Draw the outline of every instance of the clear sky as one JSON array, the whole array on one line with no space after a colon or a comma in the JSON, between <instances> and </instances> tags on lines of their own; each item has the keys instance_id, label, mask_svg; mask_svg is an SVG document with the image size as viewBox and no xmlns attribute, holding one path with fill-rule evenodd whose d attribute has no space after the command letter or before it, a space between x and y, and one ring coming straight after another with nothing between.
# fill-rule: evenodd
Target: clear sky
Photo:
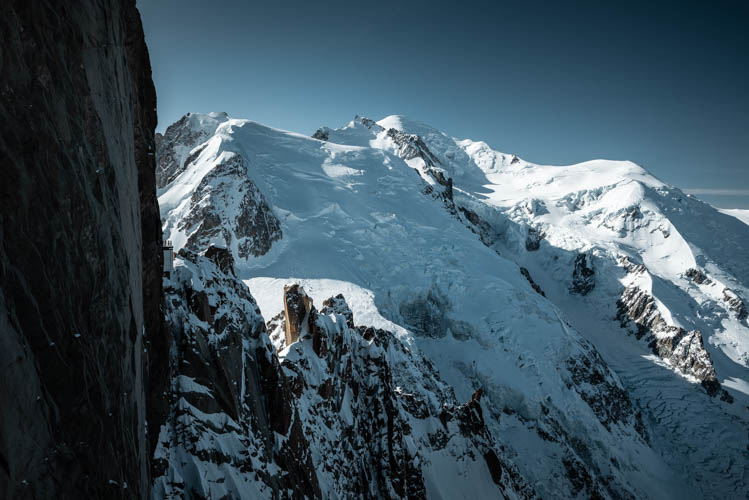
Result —
<instances>
[{"instance_id":1,"label":"clear sky","mask_svg":"<svg viewBox=\"0 0 749 500\"><path fill-rule=\"evenodd\" d=\"M665 181L692 192L716 206L749 209L749 1L664 2L537 1L491 2L389 1L252 1L139 0L158 96L159 132L187 112L227 111L233 117L251 119L280 128L311 134L320 126L341 127L357 114L375 119L398 113L437 127L455 137L486 141L495 149L538 163L567 164L598 158L634 160Z\"/></svg>"}]
</instances>

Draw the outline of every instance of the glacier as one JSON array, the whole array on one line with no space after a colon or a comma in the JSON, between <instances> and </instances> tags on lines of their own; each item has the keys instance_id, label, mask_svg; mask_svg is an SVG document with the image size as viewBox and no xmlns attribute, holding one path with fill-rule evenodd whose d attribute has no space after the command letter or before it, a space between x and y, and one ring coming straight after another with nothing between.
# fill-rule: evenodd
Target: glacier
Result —
<instances>
[{"instance_id":1,"label":"glacier","mask_svg":"<svg viewBox=\"0 0 749 500\"><path fill-rule=\"evenodd\" d=\"M201 347L196 359L207 360L236 349L233 377L256 365L261 350L270 371L299 393L284 400L300 428L264 435L278 413L221 403L211 373L195 374L180 368L186 346L173 345L172 412L158 450L165 474L156 478L158 498L193 491L202 495L285 496L284 487L313 496L343 497L352 486L359 496L403 496L406 490L431 498L466 498L479 496L644 498L739 497L749 491L749 337L745 301L749 294L749 226L662 182L634 163L597 160L569 166L537 165L478 141L454 138L423 123L395 115L376 121L358 117L339 129L323 127L311 137L216 113L190 113L157 137L157 179L163 231L179 252L174 275L164 280L173 297L167 319ZM343 476L330 472L355 457L375 471L380 453L361 448L366 410L384 401L398 426L400 439L386 438L407 456L408 481L391 472L364 485L355 468ZM340 294L354 321L344 327L336 311L308 312L311 327L294 344L286 345L280 332L286 286L299 283L318 308ZM373 383L363 375L372 369L370 358L388 369L386 382ZM292 435L305 457L278 459ZM216 334L228 321L243 333L232 342ZM369 398L352 403L351 385L373 387ZM197 448L178 440L175 428L195 435ZM341 376L350 358L359 363L358 376ZM326 351L319 353L319 337L342 340ZM482 415L469 430L461 424L470 411ZM232 265L220 270L215 256L223 249ZM309 490L296 490L291 478L305 475ZM441 406L454 418L439 425ZM343 439L340 450L328 442ZM324 402L336 400L335 412Z\"/></svg>"}]
</instances>

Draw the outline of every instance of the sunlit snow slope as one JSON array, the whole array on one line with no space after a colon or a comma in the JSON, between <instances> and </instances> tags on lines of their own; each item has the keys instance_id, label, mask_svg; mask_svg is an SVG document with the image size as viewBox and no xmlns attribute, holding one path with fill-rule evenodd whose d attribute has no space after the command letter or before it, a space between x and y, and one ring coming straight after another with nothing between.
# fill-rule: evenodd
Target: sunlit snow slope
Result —
<instances>
[{"instance_id":1,"label":"sunlit snow slope","mask_svg":"<svg viewBox=\"0 0 749 500\"><path fill-rule=\"evenodd\" d=\"M395 115L376 122L358 117L341 129L320 128L313 138L218 114L186 116L158 147L175 153L160 168L164 182L159 194L165 238L197 252L212 244L231 249L239 277L247 283L267 321L281 311L283 284L303 283L317 303L340 292L347 298L356 324L386 328L430 361L463 402L480 386L487 426L537 494L546 497L605 496L682 497L696 491L706 497L744 495L749 486L748 453L749 335L744 298L749 296L749 226L661 182L633 163L597 160L567 167L534 165L475 141L456 140L426 125ZM452 483L429 485L433 497L454 487Z\"/></svg>"}]
</instances>

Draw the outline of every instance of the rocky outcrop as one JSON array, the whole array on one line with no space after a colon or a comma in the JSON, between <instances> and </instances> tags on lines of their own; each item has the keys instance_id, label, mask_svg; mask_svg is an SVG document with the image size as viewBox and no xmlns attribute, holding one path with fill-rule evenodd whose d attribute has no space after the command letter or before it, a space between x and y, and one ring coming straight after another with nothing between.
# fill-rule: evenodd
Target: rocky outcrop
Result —
<instances>
[{"instance_id":1,"label":"rocky outcrop","mask_svg":"<svg viewBox=\"0 0 749 500\"><path fill-rule=\"evenodd\" d=\"M306 439L303 435L293 404L293 389L282 372L273 348L267 336L263 319L247 287L213 259L181 249L171 280L165 280L167 324L172 338L169 393L170 413L164 424L160 426L159 441L154 457L154 481L153 498L276 497L291 483L297 493L308 497L320 495ZM283 434L285 443L279 447L273 433ZM222 255L211 247L205 254Z\"/></svg>"},{"instance_id":2,"label":"rocky outcrop","mask_svg":"<svg viewBox=\"0 0 749 500\"><path fill-rule=\"evenodd\" d=\"M725 288L722 293L724 302L728 305L729 309L734 313L737 319L742 320L746 319L748 315L747 307L742 300L736 293L729 289Z\"/></svg>"},{"instance_id":3,"label":"rocky outcrop","mask_svg":"<svg viewBox=\"0 0 749 500\"><path fill-rule=\"evenodd\" d=\"M603 426L610 431L615 424L632 427L646 442L648 438L646 433L641 411L634 405L625 389L614 379L612 374L603 360L594 348L589 347L585 354L568 358L566 364L570 377L567 383L568 388L574 389L590 407Z\"/></svg>"},{"instance_id":4,"label":"rocky outcrop","mask_svg":"<svg viewBox=\"0 0 749 500\"><path fill-rule=\"evenodd\" d=\"M480 387L473 394L468 402L455 408L443 407L443 411L440 415L441 421L446 428L450 421L456 421L463 437L471 440L472 444L480 451L493 481L499 488L504 498L512 496L521 499L537 498L532 488L522 477L516 467L500 456L494 446L489 445L492 441L491 435L488 430L484 418L484 412L480 402L483 391Z\"/></svg>"},{"instance_id":5,"label":"rocky outcrop","mask_svg":"<svg viewBox=\"0 0 749 500\"><path fill-rule=\"evenodd\" d=\"M584 253L576 254L572 276L572 282L569 289L571 294L586 295L592 291L595 287L595 273L590 256Z\"/></svg>"},{"instance_id":6,"label":"rocky outcrop","mask_svg":"<svg viewBox=\"0 0 749 500\"><path fill-rule=\"evenodd\" d=\"M535 227L529 227L525 243L526 250L531 252L539 250L541 241L545 235L543 232L539 232Z\"/></svg>"},{"instance_id":7,"label":"rocky outcrop","mask_svg":"<svg viewBox=\"0 0 749 500\"><path fill-rule=\"evenodd\" d=\"M216 131L230 118L224 113L188 114L168 128L164 136L157 138L158 186L180 190L182 185L191 184L191 191L185 191L182 198L176 200L171 197L172 190L162 191L164 216L163 226L165 234L171 239L180 242L179 246L200 253L210 246L231 249L234 258L243 260L265 255L276 241L283 237L281 225L270 204L251 177L246 160L239 154L227 151L216 156L216 148L207 146L222 142L222 134ZM179 177L189 169L195 176Z\"/></svg>"},{"instance_id":8,"label":"rocky outcrop","mask_svg":"<svg viewBox=\"0 0 749 500\"><path fill-rule=\"evenodd\" d=\"M387 136L392 140L396 147L396 154L405 160L413 159L418 157L423 160L428 168L435 167L441 163L437 157L431 152L421 137L415 134L409 134L390 127L387 131Z\"/></svg>"},{"instance_id":9,"label":"rocky outcrop","mask_svg":"<svg viewBox=\"0 0 749 500\"><path fill-rule=\"evenodd\" d=\"M290 345L298 340L303 326L308 319L308 315L313 311L312 301L301 286L296 285L284 287L284 319L285 341L286 345Z\"/></svg>"},{"instance_id":10,"label":"rocky outcrop","mask_svg":"<svg viewBox=\"0 0 749 500\"><path fill-rule=\"evenodd\" d=\"M604 216L600 220L601 226L605 227L614 232L620 237L625 237L629 234L633 233L640 229L646 227L651 223L650 218L646 218L643 213L639 204L634 204L609 213ZM663 237L668 237L666 232Z\"/></svg>"},{"instance_id":11,"label":"rocky outcrop","mask_svg":"<svg viewBox=\"0 0 749 500\"><path fill-rule=\"evenodd\" d=\"M445 188L442 189L425 182L422 190L423 194L430 196L434 199L441 201L445 209L454 216L459 217L458 215L457 208L453 199L453 192L452 179L448 179Z\"/></svg>"},{"instance_id":12,"label":"rocky outcrop","mask_svg":"<svg viewBox=\"0 0 749 500\"><path fill-rule=\"evenodd\" d=\"M512 494L524 498L532 497L534 493L494 441L484 422L480 402L480 392L464 405L458 404L450 388L443 383L430 364L387 331L369 327L349 327L350 314L343 296L325 300L328 314L313 313L310 317L308 333L292 346L282 361L282 367L297 374L295 386L304 388L298 397L300 417L311 445L319 454L315 464L321 484L327 484L328 496L425 498L430 490L425 480L433 464L448 459L452 469L466 475L476 461L488 470L498 494ZM309 359L310 355L319 359L314 362Z\"/></svg>"},{"instance_id":13,"label":"rocky outcrop","mask_svg":"<svg viewBox=\"0 0 749 500\"><path fill-rule=\"evenodd\" d=\"M282 323L298 325L299 337L285 349L280 360L268 337L263 320L247 287L207 257L181 250L171 278L165 281L167 320L173 336L169 398L172 412L161 429L155 461L154 498L210 497L305 498L361 497L376 498L426 498L436 479L438 464L449 463L449 470L468 481L484 481L483 487L502 495L530 499L534 493L487 429L478 393L466 404L458 404L450 388L441 381L431 364L387 331L354 325L351 311L342 294L325 300L320 313L298 284L284 289L285 314Z\"/></svg>"},{"instance_id":14,"label":"rocky outcrop","mask_svg":"<svg viewBox=\"0 0 749 500\"><path fill-rule=\"evenodd\" d=\"M206 251L204 256L214 262L222 272L226 274L235 275L234 262L233 256L228 249L212 246L210 246Z\"/></svg>"},{"instance_id":15,"label":"rocky outcrop","mask_svg":"<svg viewBox=\"0 0 749 500\"><path fill-rule=\"evenodd\" d=\"M354 328L353 312L349 308L343 295L339 293L337 296L326 299L323 303L323 307L321 313L325 315L329 315L333 314L341 317L345 320L346 324L349 328Z\"/></svg>"},{"instance_id":16,"label":"rocky outcrop","mask_svg":"<svg viewBox=\"0 0 749 500\"><path fill-rule=\"evenodd\" d=\"M459 206L458 209L459 219L473 232L479 236L483 244L490 247L498 240L497 233L493 227L476 212L467 207Z\"/></svg>"},{"instance_id":17,"label":"rocky outcrop","mask_svg":"<svg viewBox=\"0 0 749 500\"><path fill-rule=\"evenodd\" d=\"M647 267L643 263L637 264L633 263L629 257L625 255L626 256L620 256L618 260L619 264L626 270L626 272L632 275L638 275L644 273L648 271Z\"/></svg>"},{"instance_id":18,"label":"rocky outcrop","mask_svg":"<svg viewBox=\"0 0 749 500\"><path fill-rule=\"evenodd\" d=\"M544 292L540 287L533 279L530 274L527 268L523 267L519 267L520 271L529 283L533 289L535 291L542 296L546 296Z\"/></svg>"},{"instance_id":19,"label":"rocky outcrop","mask_svg":"<svg viewBox=\"0 0 749 500\"><path fill-rule=\"evenodd\" d=\"M227 155L205 175L191 196L189 205L184 208L184 215L178 222L176 229L189 235L185 247L193 252L197 252L211 245L219 244L230 249L236 241L237 257L244 259L264 255L269 251L273 243L283 238L280 223L266 199L248 175L244 161L240 155Z\"/></svg>"},{"instance_id":20,"label":"rocky outcrop","mask_svg":"<svg viewBox=\"0 0 749 500\"><path fill-rule=\"evenodd\" d=\"M329 133L330 131L328 127L323 127L318 129L317 129L315 133L311 136L314 138L323 141L328 141L329 137Z\"/></svg>"},{"instance_id":21,"label":"rocky outcrop","mask_svg":"<svg viewBox=\"0 0 749 500\"><path fill-rule=\"evenodd\" d=\"M713 282L705 273L698 269L690 268L685 273L686 276L697 284L700 285L704 284L709 285L713 283Z\"/></svg>"},{"instance_id":22,"label":"rocky outcrop","mask_svg":"<svg viewBox=\"0 0 749 500\"><path fill-rule=\"evenodd\" d=\"M688 331L682 328L667 324L659 311L652 296L637 287L627 287L617 303L617 319L623 328L632 324L636 327L635 334L638 339L645 337L652 352L665 360L676 370L699 381L710 395L720 395L722 399L731 401L731 397L726 391L721 389L709 354L704 346L702 335L698 330Z\"/></svg>"},{"instance_id":23,"label":"rocky outcrop","mask_svg":"<svg viewBox=\"0 0 749 500\"><path fill-rule=\"evenodd\" d=\"M494 245L500 238L498 233L491 224L475 211L468 207L459 205L455 202L454 195L454 189L453 178L444 176L444 171L438 168L430 168L426 168L426 173L437 182L436 186L425 182L422 191L425 194L437 200L441 201L446 210L474 233L478 235L482 243L486 246L492 248L498 255L499 252ZM438 189L442 185L445 189Z\"/></svg>"},{"instance_id":24,"label":"rocky outcrop","mask_svg":"<svg viewBox=\"0 0 749 500\"><path fill-rule=\"evenodd\" d=\"M155 137L156 143L156 182L158 188L163 188L177 178L197 156L200 151L195 148L215 133L217 126L228 119L227 113L210 113L206 115L195 115L189 112L167 128L164 134L157 133Z\"/></svg>"},{"instance_id":25,"label":"rocky outcrop","mask_svg":"<svg viewBox=\"0 0 749 500\"><path fill-rule=\"evenodd\" d=\"M0 20L3 65L0 74L0 155L4 169L0 190L0 431L0 498L144 498L147 494L149 445L146 421L146 406L155 411L148 418L159 419L159 384L147 385L150 367L152 381L165 357L160 307L162 262L160 225L155 193L154 162L155 93L138 11L132 1L79 2L75 6L31 0L7 2Z\"/></svg>"}]
</instances>

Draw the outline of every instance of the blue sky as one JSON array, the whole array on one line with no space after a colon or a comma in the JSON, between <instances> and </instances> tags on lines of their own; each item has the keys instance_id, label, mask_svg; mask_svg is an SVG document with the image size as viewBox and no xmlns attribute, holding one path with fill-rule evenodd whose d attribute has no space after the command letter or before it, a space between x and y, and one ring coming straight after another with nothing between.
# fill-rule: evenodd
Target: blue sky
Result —
<instances>
[{"instance_id":1,"label":"blue sky","mask_svg":"<svg viewBox=\"0 0 749 500\"><path fill-rule=\"evenodd\" d=\"M333 1L273 2L142 0L137 3L142 15L158 96L159 132L187 112L225 111L235 117L252 119L272 126L309 134L321 126L341 127L356 114L378 119L390 114L401 114L428 123L456 137L487 141L493 148L539 163L566 164L597 158L634 160L665 181L690 191L716 206L749 209L749 3L745 2L481 2Z\"/></svg>"}]
</instances>

